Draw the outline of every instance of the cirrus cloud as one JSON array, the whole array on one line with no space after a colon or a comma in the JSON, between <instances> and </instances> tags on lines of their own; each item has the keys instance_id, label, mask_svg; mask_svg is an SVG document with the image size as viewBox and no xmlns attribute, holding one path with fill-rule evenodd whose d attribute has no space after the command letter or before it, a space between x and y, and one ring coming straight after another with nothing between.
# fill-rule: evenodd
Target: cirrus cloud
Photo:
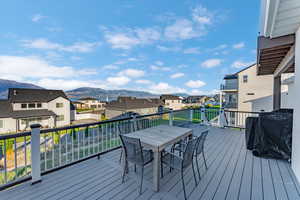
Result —
<instances>
[{"instance_id":1,"label":"cirrus cloud","mask_svg":"<svg viewBox=\"0 0 300 200\"><path fill-rule=\"evenodd\" d=\"M221 59L208 59L201 63L201 66L205 68L211 68L216 67L220 65L221 65L222 61Z\"/></svg>"},{"instance_id":2,"label":"cirrus cloud","mask_svg":"<svg viewBox=\"0 0 300 200\"><path fill-rule=\"evenodd\" d=\"M184 84L188 87L193 88L198 88L202 87L206 85L206 83L200 80L191 80L187 82Z\"/></svg>"},{"instance_id":3,"label":"cirrus cloud","mask_svg":"<svg viewBox=\"0 0 300 200\"><path fill-rule=\"evenodd\" d=\"M142 70L133 69L129 68L129 69L124 70L118 73L119 76L126 76L130 77L135 78L141 77L145 75L145 72Z\"/></svg>"},{"instance_id":4,"label":"cirrus cloud","mask_svg":"<svg viewBox=\"0 0 300 200\"><path fill-rule=\"evenodd\" d=\"M186 74L183 73L176 73L174 74L173 74L169 77L173 79L174 79L182 77Z\"/></svg>"}]
</instances>

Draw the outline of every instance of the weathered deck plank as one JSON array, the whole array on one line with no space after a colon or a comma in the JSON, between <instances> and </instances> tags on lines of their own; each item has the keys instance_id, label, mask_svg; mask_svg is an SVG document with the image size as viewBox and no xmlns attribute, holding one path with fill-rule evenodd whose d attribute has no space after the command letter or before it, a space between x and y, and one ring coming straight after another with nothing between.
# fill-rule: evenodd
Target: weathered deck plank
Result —
<instances>
[{"instance_id":1,"label":"weathered deck plank","mask_svg":"<svg viewBox=\"0 0 300 200\"><path fill-rule=\"evenodd\" d=\"M206 171L201 155L199 158L201 180L197 186L195 186L191 167L184 172L186 186L188 195L190 200L203 199L208 200L212 199L216 200L249 199L253 200L268 199L300 199L300 187L290 167L289 163L283 161L253 157L252 153L245 149L244 133L237 130L212 128L207 140L205 147L205 154L207 159L208 169ZM122 168L119 162L120 151L118 150L102 155L100 160L92 159L83 162L43 176L43 182L32 186L29 181L13 188L0 192L1 200L15 200L19 199L28 200L32 200L36 199L41 200L46 199L53 200L57 199L76 200L94 199L135 200L154 200L158 199L167 200L179 200L183 199L183 193L181 181L179 173L174 170L170 173L166 167L164 170L164 176L161 180L161 189L159 193L152 192L152 165L148 165L145 169L145 173L142 196L138 194L138 190L140 178L139 171L136 175L132 170L132 166L124 184L121 183L121 174ZM192 126L197 135L203 127Z\"/></svg>"}]
</instances>

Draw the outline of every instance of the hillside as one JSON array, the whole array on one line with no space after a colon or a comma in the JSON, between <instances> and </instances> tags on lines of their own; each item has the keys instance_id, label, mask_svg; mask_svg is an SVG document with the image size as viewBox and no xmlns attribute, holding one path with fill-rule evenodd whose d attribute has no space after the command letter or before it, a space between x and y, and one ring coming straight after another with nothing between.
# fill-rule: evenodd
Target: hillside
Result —
<instances>
[{"instance_id":1,"label":"hillside","mask_svg":"<svg viewBox=\"0 0 300 200\"><path fill-rule=\"evenodd\" d=\"M37 86L37 85L25 83L14 81L10 80L0 79L0 99L4 99L7 98L8 88L25 88L38 89L42 89L42 87Z\"/></svg>"}]
</instances>

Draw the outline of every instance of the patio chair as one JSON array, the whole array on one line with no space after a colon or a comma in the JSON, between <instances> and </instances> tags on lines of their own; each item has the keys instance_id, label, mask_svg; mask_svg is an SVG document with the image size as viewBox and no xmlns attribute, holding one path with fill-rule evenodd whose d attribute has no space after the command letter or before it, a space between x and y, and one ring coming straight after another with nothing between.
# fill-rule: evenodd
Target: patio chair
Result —
<instances>
[{"instance_id":1,"label":"patio chair","mask_svg":"<svg viewBox=\"0 0 300 200\"><path fill-rule=\"evenodd\" d=\"M125 156L125 160L123 172L122 177L122 183L124 183L125 174L128 172L128 164L129 162L140 167L141 167L141 181L140 185L139 194L143 193L142 192L142 188L144 172L144 166L152 162L153 158L153 152L150 150L143 150L140 140L136 138L131 138L121 134L120 137L123 145Z\"/></svg>"},{"instance_id":2,"label":"patio chair","mask_svg":"<svg viewBox=\"0 0 300 200\"><path fill-rule=\"evenodd\" d=\"M196 175L195 173L193 159L194 154L198 141L199 143L199 138L195 138L188 141L183 152L183 156L182 157L175 154L174 153L165 151L162 155L161 162L161 175L163 178L163 164L164 164L173 169L180 171L184 194L185 199L187 199L186 193L184 180L183 171L191 165L192 165L193 175L194 175L195 185L197 185Z\"/></svg>"},{"instance_id":3,"label":"patio chair","mask_svg":"<svg viewBox=\"0 0 300 200\"><path fill-rule=\"evenodd\" d=\"M201 153L204 161L205 168L208 169L206 160L204 152L204 146L206 138L209 132L208 128L207 130L201 132L201 135L197 137L198 136L192 136L195 138L199 138L199 142L197 144L194 156L196 157L195 161L196 161L198 176L199 176L199 180L201 180L200 170L198 162L198 157ZM183 152L187 144L183 141L183 142L175 144L177 145L172 147L172 152L177 151L179 151L180 155Z\"/></svg>"}]
</instances>

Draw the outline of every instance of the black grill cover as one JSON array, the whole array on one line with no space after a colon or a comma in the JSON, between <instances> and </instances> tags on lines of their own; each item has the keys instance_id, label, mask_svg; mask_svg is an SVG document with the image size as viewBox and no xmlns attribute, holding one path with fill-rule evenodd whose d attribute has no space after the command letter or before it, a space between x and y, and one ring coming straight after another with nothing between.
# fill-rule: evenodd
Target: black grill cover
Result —
<instances>
[{"instance_id":1,"label":"black grill cover","mask_svg":"<svg viewBox=\"0 0 300 200\"><path fill-rule=\"evenodd\" d=\"M246 122L246 128L245 133L246 145L248 150L253 150L253 146L256 132L257 132L258 119L258 117L247 117Z\"/></svg>"},{"instance_id":2,"label":"black grill cover","mask_svg":"<svg viewBox=\"0 0 300 200\"><path fill-rule=\"evenodd\" d=\"M270 113L266 113L260 114L256 128L257 130L254 138L253 147L253 154L256 156L265 157L288 160L291 158L292 142L293 113L291 112L272 112Z\"/></svg>"}]
</instances>

